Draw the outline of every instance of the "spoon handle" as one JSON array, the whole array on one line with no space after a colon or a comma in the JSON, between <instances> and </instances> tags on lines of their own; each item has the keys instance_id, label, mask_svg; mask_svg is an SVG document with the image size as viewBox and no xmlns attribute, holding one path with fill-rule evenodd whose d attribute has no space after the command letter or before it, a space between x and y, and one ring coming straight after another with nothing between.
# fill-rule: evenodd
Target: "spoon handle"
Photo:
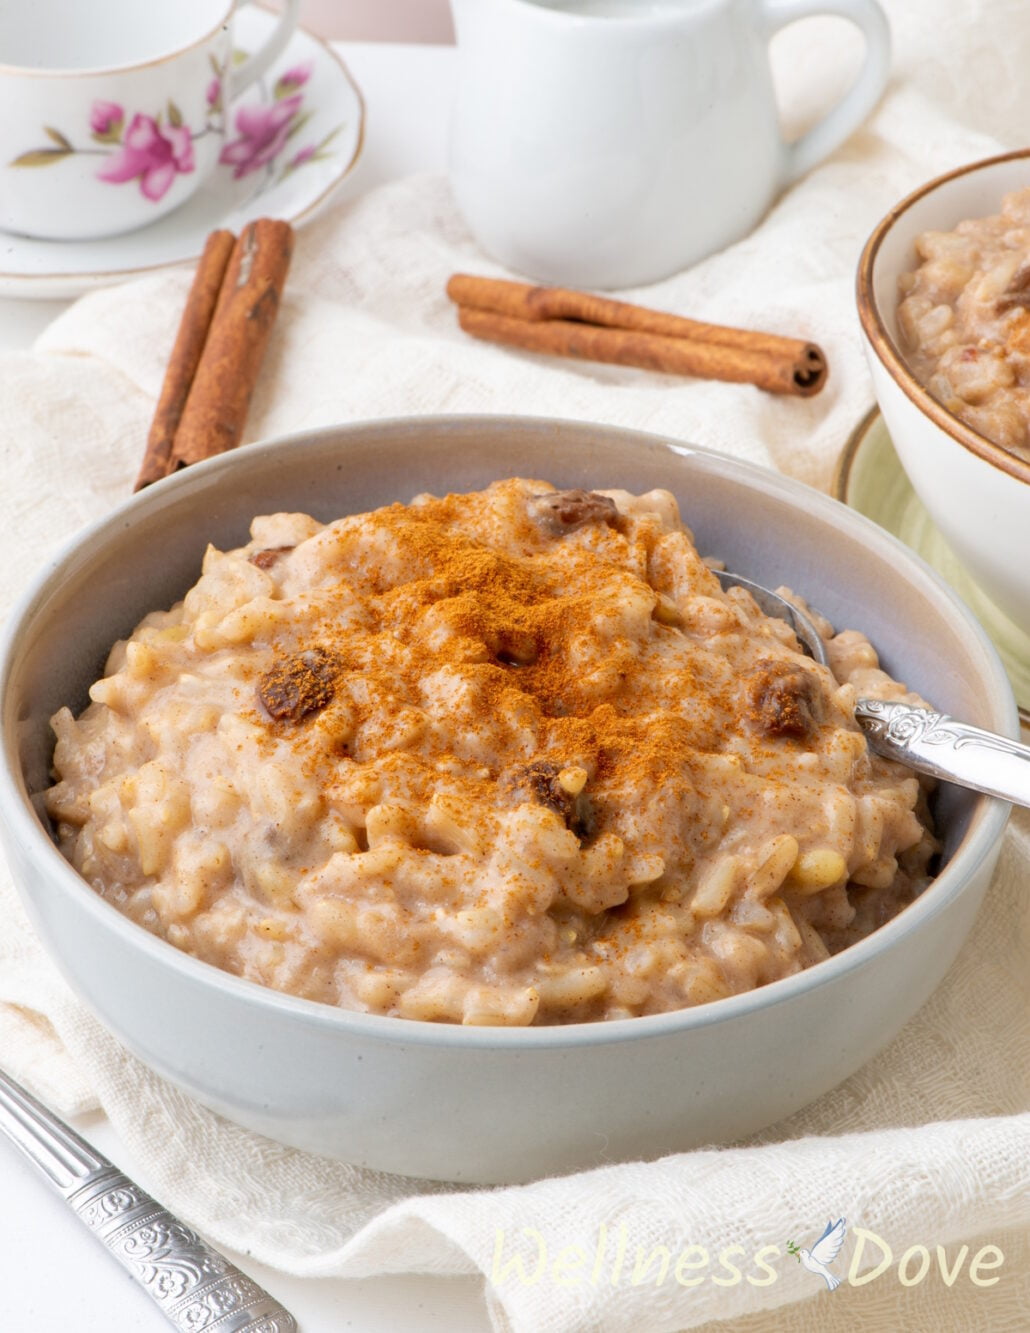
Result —
<instances>
[{"instance_id":1,"label":"spoon handle","mask_svg":"<svg viewBox=\"0 0 1030 1333\"><path fill-rule=\"evenodd\" d=\"M18 1146L73 1208L77 1215L148 1294L174 1326L185 1333L210 1328L222 1333L296 1333L296 1321L273 1297L165 1209L15 1081L0 1071L0 1129Z\"/></svg>"},{"instance_id":2,"label":"spoon handle","mask_svg":"<svg viewBox=\"0 0 1030 1333\"><path fill-rule=\"evenodd\" d=\"M947 715L902 703L864 698L856 702L855 716L873 749L883 756L900 761L914 770L1030 808L1030 747L997 734L958 721Z\"/></svg>"}]
</instances>

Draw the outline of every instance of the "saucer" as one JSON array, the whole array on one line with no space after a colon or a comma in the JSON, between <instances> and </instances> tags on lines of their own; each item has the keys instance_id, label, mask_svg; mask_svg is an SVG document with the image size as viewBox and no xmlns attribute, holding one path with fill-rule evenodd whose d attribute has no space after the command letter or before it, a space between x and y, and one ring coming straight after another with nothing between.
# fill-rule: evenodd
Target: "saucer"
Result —
<instances>
[{"instance_id":1,"label":"saucer","mask_svg":"<svg viewBox=\"0 0 1030 1333\"><path fill-rule=\"evenodd\" d=\"M1005 617L976 585L961 560L946 543L914 491L901 464L879 410L874 407L853 432L838 461L833 490L834 496L892 533L936 570L971 609L996 647L1010 679L1024 725L1030 725L1030 637Z\"/></svg>"},{"instance_id":2,"label":"saucer","mask_svg":"<svg viewBox=\"0 0 1030 1333\"><path fill-rule=\"evenodd\" d=\"M298 227L312 218L324 207L357 160L363 140L364 106L360 92L341 60L325 43L299 28L271 68L228 107L225 142L231 161L218 164L210 177L184 205L150 226L118 236L86 241L42 240L0 232L0 296L28 299L62 299L136 275L191 262L199 257L208 233L222 227L236 231L255 217L283 218ZM240 132L236 118L241 108L281 107L289 102L287 122L279 121L286 134L252 146ZM234 47L243 53L256 49L268 36L278 16L259 7L240 8L234 19Z\"/></svg>"}]
</instances>

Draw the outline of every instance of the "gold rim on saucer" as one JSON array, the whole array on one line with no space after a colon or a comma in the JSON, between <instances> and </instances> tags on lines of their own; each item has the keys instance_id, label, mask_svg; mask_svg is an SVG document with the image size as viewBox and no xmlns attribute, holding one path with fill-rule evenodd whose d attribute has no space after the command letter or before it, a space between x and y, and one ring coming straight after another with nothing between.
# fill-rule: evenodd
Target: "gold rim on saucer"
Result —
<instances>
[{"instance_id":1,"label":"gold rim on saucer","mask_svg":"<svg viewBox=\"0 0 1030 1333\"><path fill-rule=\"evenodd\" d=\"M851 471L857 454L869 435L870 430L880 413L878 406L873 406L865 415L851 433L837 460L831 490L833 497L848 505L848 490Z\"/></svg>"}]
</instances>

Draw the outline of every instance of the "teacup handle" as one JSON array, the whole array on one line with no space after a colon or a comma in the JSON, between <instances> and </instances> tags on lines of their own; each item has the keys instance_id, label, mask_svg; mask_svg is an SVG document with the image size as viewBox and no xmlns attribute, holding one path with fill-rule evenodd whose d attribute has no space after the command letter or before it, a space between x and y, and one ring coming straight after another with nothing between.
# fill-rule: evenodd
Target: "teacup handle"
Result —
<instances>
[{"instance_id":1,"label":"teacup handle","mask_svg":"<svg viewBox=\"0 0 1030 1333\"><path fill-rule=\"evenodd\" d=\"M875 0L760 0L767 24L768 36L798 19L819 15L837 15L849 20L862 30L866 41L866 51L863 66L855 84L839 103L818 123L788 147L781 182L785 186L794 181L835 150L864 120L879 100L886 86L890 70L890 32L886 17Z\"/></svg>"},{"instance_id":2,"label":"teacup handle","mask_svg":"<svg viewBox=\"0 0 1030 1333\"><path fill-rule=\"evenodd\" d=\"M233 100L262 74L266 71L283 50L292 36L298 20L300 0L286 0L281 17L270 37L260 49L246 58L241 64L230 69L228 74L226 104ZM237 0L234 11L253 0Z\"/></svg>"}]
</instances>

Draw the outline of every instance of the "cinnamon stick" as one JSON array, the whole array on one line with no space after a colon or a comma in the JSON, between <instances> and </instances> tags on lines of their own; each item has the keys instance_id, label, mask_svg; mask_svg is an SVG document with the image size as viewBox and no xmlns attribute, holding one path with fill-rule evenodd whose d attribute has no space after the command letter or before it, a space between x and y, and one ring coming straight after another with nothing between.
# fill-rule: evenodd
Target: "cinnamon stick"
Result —
<instances>
[{"instance_id":1,"label":"cinnamon stick","mask_svg":"<svg viewBox=\"0 0 1030 1333\"><path fill-rule=\"evenodd\" d=\"M771 392L807 396L815 389L798 387L794 365L761 352L628 330L610 328L562 320L530 321L459 306L459 323L463 330L479 338L532 351L708 379L749 383Z\"/></svg>"},{"instance_id":2,"label":"cinnamon stick","mask_svg":"<svg viewBox=\"0 0 1030 1333\"><path fill-rule=\"evenodd\" d=\"M169 474L174 439L205 344L225 273L236 239L230 230L217 230L209 236L199 261L176 336L152 422L142 463L134 487L136 491Z\"/></svg>"},{"instance_id":3,"label":"cinnamon stick","mask_svg":"<svg viewBox=\"0 0 1030 1333\"><path fill-rule=\"evenodd\" d=\"M175 436L171 460L173 470L236 447L242 437L247 414L283 290L293 248L293 230L287 222L261 218L244 227L230 257L204 349Z\"/></svg>"},{"instance_id":4,"label":"cinnamon stick","mask_svg":"<svg viewBox=\"0 0 1030 1333\"><path fill-rule=\"evenodd\" d=\"M456 274L447 282L447 295L458 305L460 326L475 336L532 350L698 377L751 383L768 391L807 397L820 391L828 374L822 349L810 342L780 335L711 324L583 292Z\"/></svg>"}]
</instances>

